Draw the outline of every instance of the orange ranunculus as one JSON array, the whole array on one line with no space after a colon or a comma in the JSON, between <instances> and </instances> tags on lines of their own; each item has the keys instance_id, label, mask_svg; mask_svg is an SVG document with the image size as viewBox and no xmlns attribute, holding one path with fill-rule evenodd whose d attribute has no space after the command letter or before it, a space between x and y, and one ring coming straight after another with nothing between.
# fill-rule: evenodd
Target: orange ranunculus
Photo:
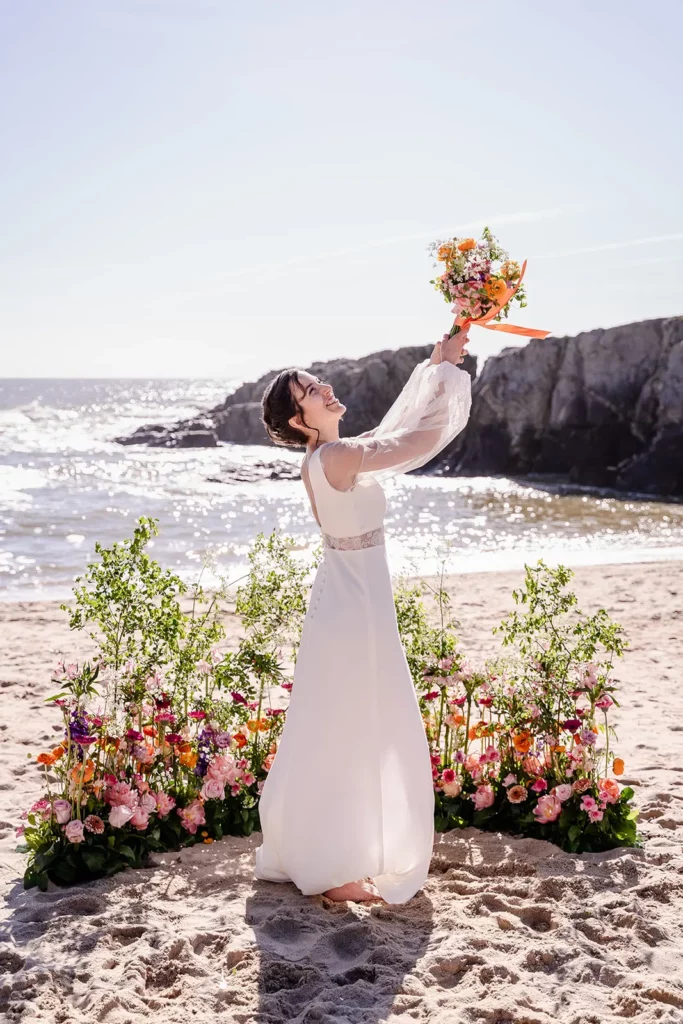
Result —
<instances>
[{"instance_id":1,"label":"orange ranunculus","mask_svg":"<svg viewBox=\"0 0 683 1024\"><path fill-rule=\"evenodd\" d=\"M247 744L247 738L241 733L236 733L233 738L236 745L240 748Z\"/></svg>"},{"instance_id":2,"label":"orange ranunculus","mask_svg":"<svg viewBox=\"0 0 683 1024\"><path fill-rule=\"evenodd\" d=\"M526 730L513 735L512 740L516 751L521 754L528 753L532 745L532 738L530 733Z\"/></svg>"},{"instance_id":3,"label":"orange ranunculus","mask_svg":"<svg viewBox=\"0 0 683 1024\"><path fill-rule=\"evenodd\" d=\"M452 258L454 253L454 247L452 243L445 243L438 248L437 259L440 261L445 262Z\"/></svg>"},{"instance_id":4,"label":"orange ranunculus","mask_svg":"<svg viewBox=\"0 0 683 1024\"><path fill-rule=\"evenodd\" d=\"M53 765L56 759L52 754L48 753L42 753L37 756L37 763L49 766Z\"/></svg>"},{"instance_id":5,"label":"orange ranunculus","mask_svg":"<svg viewBox=\"0 0 683 1024\"><path fill-rule=\"evenodd\" d=\"M494 302L501 302L503 299L507 291L507 286L505 281L496 277L489 277L484 284L484 290L487 296Z\"/></svg>"},{"instance_id":6,"label":"orange ranunculus","mask_svg":"<svg viewBox=\"0 0 683 1024\"><path fill-rule=\"evenodd\" d=\"M467 238L458 244L458 249L463 252L470 250L476 247L476 241L472 238Z\"/></svg>"},{"instance_id":7,"label":"orange ranunculus","mask_svg":"<svg viewBox=\"0 0 683 1024\"><path fill-rule=\"evenodd\" d=\"M186 741L177 745L177 750L182 754L186 754L192 751L192 744Z\"/></svg>"},{"instance_id":8,"label":"orange ranunculus","mask_svg":"<svg viewBox=\"0 0 683 1024\"><path fill-rule=\"evenodd\" d=\"M622 775L625 768L625 764L623 758L615 758L613 764L613 773L616 775Z\"/></svg>"},{"instance_id":9,"label":"orange ranunculus","mask_svg":"<svg viewBox=\"0 0 683 1024\"><path fill-rule=\"evenodd\" d=\"M181 754L179 760L180 764L193 770L197 763L198 757L197 752L190 751Z\"/></svg>"},{"instance_id":10,"label":"orange ranunculus","mask_svg":"<svg viewBox=\"0 0 683 1024\"><path fill-rule=\"evenodd\" d=\"M72 779L77 782L87 783L92 779L94 771L94 762L90 759L83 764L76 764L71 770L70 774Z\"/></svg>"},{"instance_id":11,"label":"orange ranunculus","mask_svg":"<svg viewBox=\"0 0 683 1024\"><path fill-rule=\"evenodd\" d=\"M52 757L57 761L65 752L65 748L61 745L56 746L58 747L53 748L52 753Z\"/></svg>"}]
</instances>

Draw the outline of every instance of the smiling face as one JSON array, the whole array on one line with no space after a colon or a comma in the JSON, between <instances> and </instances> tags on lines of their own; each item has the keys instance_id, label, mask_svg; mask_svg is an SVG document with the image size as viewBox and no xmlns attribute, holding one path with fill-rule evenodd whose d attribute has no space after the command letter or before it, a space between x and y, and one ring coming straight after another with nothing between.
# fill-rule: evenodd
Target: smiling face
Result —
<instances>
[{"instance_id":1,"label":"smiling face","mask_svg":"<svg viewBox=\"0 0 683 1024\"><path fill-rule=\"evenodd\" d=\"M346 410L346 406L337 400L331 385L301 369L298 374L299 387L295 380L291 381L290 387L293 395L301 408L303 416L299 413L289 419L290 425L304 432L314 440L319 432L324 435L329 432L330 427L335 425Z\"/></svg>"}]
</instances>

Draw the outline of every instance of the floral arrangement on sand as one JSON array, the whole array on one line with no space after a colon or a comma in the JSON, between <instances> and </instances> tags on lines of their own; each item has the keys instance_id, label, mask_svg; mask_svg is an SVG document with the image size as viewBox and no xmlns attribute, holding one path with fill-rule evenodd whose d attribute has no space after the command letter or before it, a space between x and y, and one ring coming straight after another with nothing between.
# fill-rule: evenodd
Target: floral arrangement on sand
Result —
<instances>
[{"instance_id":1,"label":"floral arrangement on sand","mask_svg":"<svg viewBox=\"0 0 683 1024\"><path fill-rule=\"evenodd\" d=\"M508 317L514 300L522 309L528 304L523 282L527 261L520 266L498 242L488 227L484 227L481 239L477 241L471 237L458 237L432 242L428 248L435 260L435 266L442 264L442 272L430 282L450 305L457 316L449 335L454 336L466 325L470 323L489 329L535 338L545 338L551 332L499 323L502 319Z\"/></svg>"},{"instance_id":2,"label":"floral arrangement on sand","mask_svg":"<svg viewBox=\"0 0 683 1024\"><path fill-rule=\"evenodd\" d=\"M551 571L541 560L535 567L526 567L525 588L512 594L521 610L513 610L496 630L515 653L477 669L458 653L454 635L442 629L440 657L423 665L418 691L431 747L438 830L468 825L549 839L571 852L597 851L636 843L637 810L632 808L633 789L618 782L625 769L624 760L615 754L612 742L616 737L609 714L618 704L612 672L614 658L622 656L625 645L620 629L603 610L592 616L583 616L576 608L576 596L565 589L573 573L563 566Z\"/></svg>"},{"instance_id":3,"label":"floral arrangement on sand","mask_svg":"<svg viewBox=\"0 0 683 1024\"><path fill-rule=\"evenodd\" d=\"M294 662L305 611L308 569L292 556L293 540L259 534L249 554L250 571L236 591L235 610L244 627L236 650L225 650L221 601L227 597L227 586L208 599L198 584L191 588L147 555L145 548L157 529L156 521L141 517L131 539L95 550L99 557L78 580L69 614L71 628L88 632L98 651L91 663L59 663L52 678L59 691L48 699L62 723L59 743L35 756L37 796L17 830L28 858L24 885L68 884L143 865L150 853L218 840L225 834L248 835L260 826L257 802L275 758L293 683L281 667L286 656ZM515 610L501 626L503 644L516 647L516 657L479 670L466 664L445 614L447 595L442 585L436 592L442 625L430 626L419 587L395 586L397 620L415 684L432 753L437 830L473 825L546 838L572 851L595 850L636 843L635 812L630 805L633 791L618 784L624 763L613 754L608 716L616 700L610 676L611 660L623 651L620 630L603 611L588 619L574 614L575 597L563 589L572 573L548 568L527 568L525 590L512 596L526 608L526 616Z\"/></svg>"}]
</instances>

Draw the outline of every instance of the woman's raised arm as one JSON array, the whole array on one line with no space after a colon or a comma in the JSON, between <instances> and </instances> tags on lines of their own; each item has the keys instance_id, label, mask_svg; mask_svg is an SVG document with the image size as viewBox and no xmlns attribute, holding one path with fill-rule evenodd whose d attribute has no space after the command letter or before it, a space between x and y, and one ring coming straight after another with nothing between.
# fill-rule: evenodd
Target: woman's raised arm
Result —
<instances>
[{"instance_id":1,"label":"woman's raised arm","mask_svg":"<svg viewBox=\"0 0 683 1024\"><path fill-rule=\"evenodd\" d=\"M447 361L436 363L426 359L415 368L403 391L371 436L360 436L327 443L321 450L320 458L328 482L339 491L349 490L361 475L370 474L379 479L384 479L422 466L446 446L466 425L471 405L471 379L468 373Z\"/></svg>"}]
</instances>

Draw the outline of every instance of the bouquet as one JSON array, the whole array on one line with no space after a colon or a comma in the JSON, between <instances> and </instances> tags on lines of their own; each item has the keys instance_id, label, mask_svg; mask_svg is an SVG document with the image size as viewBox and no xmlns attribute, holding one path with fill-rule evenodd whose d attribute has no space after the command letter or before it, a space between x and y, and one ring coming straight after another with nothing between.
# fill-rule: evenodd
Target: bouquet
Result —
<instances>
[{"instance_id":1,"label":"bouquet","mask_svg":"<svg viewBox=\"0 0 683 1024\"><path fill-rule=\"evenodd\" d=\"M526 268L526 261L520 266L499 244L487 226L479 243L473 238L455 238L431 243L429 249L436 261L445 265L444 272L430 282L448 303L453 303L452 310L457 317L448 335L452 337L470 322L489 329L536 338L546 338L550 331L492 322L508 316L513 299L523 308L527 305L525 292L522 282Z\"/></svg>"}]
</instances>

